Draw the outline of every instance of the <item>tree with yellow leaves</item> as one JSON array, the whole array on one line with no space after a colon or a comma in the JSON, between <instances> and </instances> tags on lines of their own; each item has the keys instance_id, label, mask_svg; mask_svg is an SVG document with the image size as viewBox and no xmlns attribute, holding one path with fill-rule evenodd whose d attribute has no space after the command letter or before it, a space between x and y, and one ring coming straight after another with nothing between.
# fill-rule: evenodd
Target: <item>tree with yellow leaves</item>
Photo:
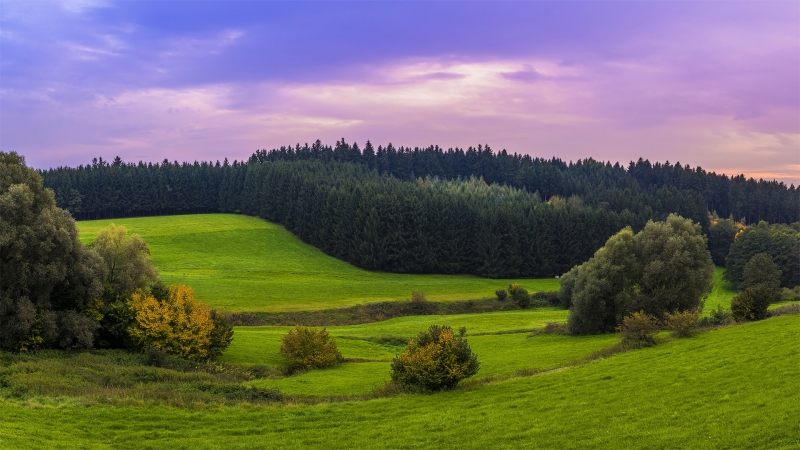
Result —
<instances>
[{"instance_id":1,"label":"tree with yellow leaves","mask_svg":"<svg viewBox=\"0 0 800 450\"><path fill-rule=\"evenodd\" d=\"M169 291L166 299L161 300L140 290L131 295L128 304L134 320L128 331L134 342L142 348L154 347L176 357L192 360L204 360L216 356L229 345L232 337L232 330L221 316L217 316L208 308L195 300L192 289L184 285L176 286L169 286Z\"/></svg>"},{"instance_id":2,"label":"tree with yellow leaves","mask_svg":"<svg viewBox=\"0 0 800 450\"><path fill-rule=\"evenodd\" d=\"M393 382L398 383L403 386L428 391L434 391L455 387L460 380L474 375L480 367L476 356L471 350L464 336L467 330L463 327L457 336L449 326L431 325L427 332L420 332L416 339L410 341L407 347L401 356L393 359L391 377Z\"/></svg>"}]
</instances>

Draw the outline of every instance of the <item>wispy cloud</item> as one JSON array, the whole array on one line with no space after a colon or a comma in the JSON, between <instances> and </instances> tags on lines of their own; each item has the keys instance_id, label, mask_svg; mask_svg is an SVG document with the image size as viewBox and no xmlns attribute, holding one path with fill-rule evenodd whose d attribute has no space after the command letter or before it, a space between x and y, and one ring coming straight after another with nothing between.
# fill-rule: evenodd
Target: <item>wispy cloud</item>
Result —
<instances>
[{"instance_id":1,"label":"wispy cloud","mask_svg":"<svg viewBox=\"0 0 800 450\"><path fill-rule=\"evenodd\" d=\"M4 3L0 19L1 61L0 147L26 153L29 162L39 167L86 162L93 156L121 156L127 160L244 158L256 149L322 139L330 143L339 138L402 145L468 146L485 143L514 152L574 159L586 157L625 162L639 157L700 165L708 170L773 176L798 183L800 116L800 6L793 2L747 3L552 3L418 3L333 4L134 2L38 2L30 6Z\"/></svg>"}]
</instances>

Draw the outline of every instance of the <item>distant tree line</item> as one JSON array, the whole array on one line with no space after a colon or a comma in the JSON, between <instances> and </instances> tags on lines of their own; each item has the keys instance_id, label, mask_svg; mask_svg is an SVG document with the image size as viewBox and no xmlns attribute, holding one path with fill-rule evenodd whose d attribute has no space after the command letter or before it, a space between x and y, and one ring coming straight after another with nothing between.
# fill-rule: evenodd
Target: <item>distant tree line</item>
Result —
<instances>
[{"instance_id":1,"label":"distant tree line","mask_svg":"<svg viewBox=\"0 0 800 450\"><path fill-rule=\"evenodd\" d=\"M418 148L379 146L376 150L369 141L363 150L355 143L351 145L342 140L332 147L317 141L311 145L257 151L245 162L199 162L125 163L118 157L111 162L98 158L88 165L75 168L62 167L41 172L47 186L55 191L58 205L68 210L78 219L202 212L230 211L248 167L255 163L310 160L347 162L362 165L378 173L406 181L429 177L450 180L479 177L489 184L507 185L533 193L538 192L541 198L579 196L584 203L620 212L624 210L648 213L655 219L664 219L670 211L698 221L707 231L708 220L699 220L707 211L747 224L765 221L772 223L789 223L800 221L800 193L796 187L773 181L747 179L742 175L731 177L679 164L655 163L640 159L626 168L589 159L566 163L559 159L545 159L493 150L488 146L444 150L437 146Z\"/></svg>"},{"instance_id":2,"label":"distant tree line","mask_svg":"<svg viewBox=\"0 0 800 450\"><path fill-rule=\"evenodd\" d=\"M316 144L255 152L247 162L157 163L125 163L118 157L110 162L95 158L91 165L41 171L46 186L54 190L57 203L79 220L151 215L217 212L244 213L280 223L303 240L332 255L367 269L419 273L466 273L492 277L555 276L590 257L611 235L628 225L638 232L648 220L663 220L672 212L697 222L705 233L709 233L709 207L728 214L730 194L738 181L681 166L640 161L626 168L589 159L571 163L493 151L488 147L462 149L373 147L368 141L364 149L341 141L334 147ZM798 190L779 183L748 182L742 185L754 206L745 201L744 216L768 217L782 221L797 221ZM727 230L720 233L718 261L724 259L733 236ZM766 193L768 201L761 201L755 192Z\"/></svg>"},{"instance_id":3,"label":"distant tree line","mask_svg":"<svg viewBox=\"0 0 800 450\"><path fill-rule=\"evenodd\" d=\"M106 205L106 210L120 214L146 214L213 211L238 212L280 223L303 240L332 255L367 269L417 273L465 273L491 277L552 276L562 273L587 258L611 235L627 225L639 230L654 213L650 207L617 211L603 205L591 206L575 196L565 199L555 195L545 202L538 195L508 186L490 185L479 179L445 181L433 178L406 181L376 172L358 164L318 160L212 165L136 165L114 164L89 168L52 171L46 175L85 177L82 196ZM686 210L686 195L696 198L692 192L662 188L653 194L639 192L642 200L657 204L665 216L671 209ZM109 214L91 211L74 213L81 218L105 217ZM708 218L701 206L695 212L699 220Z\"/></svg>"}]
</instances>

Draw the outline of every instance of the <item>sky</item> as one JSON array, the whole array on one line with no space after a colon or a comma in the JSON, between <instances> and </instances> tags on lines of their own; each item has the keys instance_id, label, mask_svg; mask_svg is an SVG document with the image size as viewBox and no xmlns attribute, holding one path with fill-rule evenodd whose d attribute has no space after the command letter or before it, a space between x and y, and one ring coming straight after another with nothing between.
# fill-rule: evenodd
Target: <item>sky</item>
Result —
<instances>
[{"instance_id":1,"label":"sky","mask_svg":"<svg viewBox=\"0 0 800 450\"><path fill-rule=\"evenodd\" d=\"M338 138L364 145L467 147L486 143L494 149L568 161L591 157L626 164L639 158L700 166L706 170L800 184L800 1L591 1L441 2L106 1L100 0L28 1L0 0L0 150L20 152L32 168L85 165L95 157L136 161L246 159L254 150L321 141L332 146Z\"/></svg>"}]
</instances>

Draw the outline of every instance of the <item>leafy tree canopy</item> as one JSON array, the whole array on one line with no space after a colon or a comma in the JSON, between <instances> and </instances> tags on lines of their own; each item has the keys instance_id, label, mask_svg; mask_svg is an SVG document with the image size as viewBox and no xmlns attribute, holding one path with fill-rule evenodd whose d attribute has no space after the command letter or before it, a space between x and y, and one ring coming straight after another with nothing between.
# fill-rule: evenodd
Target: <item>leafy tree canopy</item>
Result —
<instances>
[{"instance_id":1,"label":"leafy tree canopy","mask_svg":"<svg viewBox=\"0 0 800 450\"><path fill-rule=\"evenodd\" d=\"M586 334L612 331L621 323L623 318L637 311L662 319L667 312L692 310L702 307L702 297L710 291L714 268L699 226L691 221L676 215L670 215L665 222L649 222L641 232L634 234L630 228L624 229L612 237L585 263L571 270L562 280L560 295L561 303L572 304L568 324L572 334Z\"/></svg>"},{"instance_id":2,"label":"leafy tree canopy","mask_svg":"<svg viewBox=\"0 0 800 450\"><path fill-rule=\"evenodd\" d=\"M43 346L58 345L62 347L91 347L97 323L90 310L102 290L102 280L106 273L100 256L80 243L74 221L68 212L56 207L52 190L44 189L40 175L26 166L23 158L15 153L0 152L0 348L12 350L28 350Z\"/></svg>"}]
</instances>

